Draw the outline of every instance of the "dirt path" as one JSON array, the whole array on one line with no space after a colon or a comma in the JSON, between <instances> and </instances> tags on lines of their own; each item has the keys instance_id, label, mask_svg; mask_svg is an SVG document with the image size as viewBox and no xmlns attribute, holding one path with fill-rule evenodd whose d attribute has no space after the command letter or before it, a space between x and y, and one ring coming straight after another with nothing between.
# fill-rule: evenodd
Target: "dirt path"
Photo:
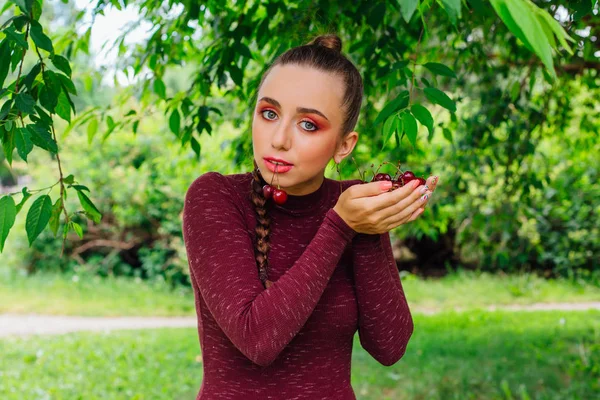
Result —
<instances>
[{"instance_id":1,"label":"dirt path","mask_svg":"<svg viewBox=\"0 0 600 400\"><path fill-rule=\"evenodd\" d=\"M61 334L78 331L100 331L109 332L113 330L157 328L166 327L197 327L196 317L96 317L62 316L27 314L0 314L0 337L15 336L21 337L30 335L45 334ZM540 303L528 305L513 305L489 306L484 309L491 311L499 310L520 311L560 310L567 311L600 310L600 302L587 302L585 303ZM415 308L412 312L431 315L440 310ZM455 311L467 311L462 308Z\"/></svg>"}]
</instances>

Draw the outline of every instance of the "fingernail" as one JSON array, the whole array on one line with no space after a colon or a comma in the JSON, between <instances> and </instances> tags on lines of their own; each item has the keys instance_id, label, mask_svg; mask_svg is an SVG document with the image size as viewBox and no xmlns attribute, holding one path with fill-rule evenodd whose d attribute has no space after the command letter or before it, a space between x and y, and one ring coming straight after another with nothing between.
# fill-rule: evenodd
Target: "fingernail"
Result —
<instances>
[{"instance_id":1,"label":"fingernail","mask_svg":"<svg viewBox=\"0 0 600 400\"><path fill-rule=\"evenodd\" d=\"M392 186L392 182L390 181L381 181L380 184L381 190L385 191L386 190L390 189Z\"/></svg>"},{"instance_id":2,"label":"fingernail","mask_svg":"<svg viewBox=\"0 0 600 400\"><path fill-rule=\"evenodd\" d=\"M429 198L429 194L426 194L421 197L421 201L424 201L428 199Z\"/></svg>"},{"instance_id":3,"label":"fingernail","mask_svg":"<svg viewBox=\"0 0 600 400\"><path fill-rule=\"evenodd\" d=\"M419 186L420 182L419 181L415 179L415 180L412 181L412 185L413 189Z\"/></svg>"},{"instance_id":4,"label":"fingernail","mask_svg":"<svg viewBox=\"0 0 600 400\"><path fill-rule=\"evenodd\" d=\"M438 176L434 176L433 178L433 182L432 182L434 186L436 184L438 180Z\"/></svg>"},{"instance_id":5,"label":"fingernail","mask_svg":"<svg viewBox=\"0 0 600 400\"><path fill-rule=\"evenodd\" d=\"M426 193L428 191L429 187L426 185L425 185L420 189L420 193Z\"/></svg>"}]
</instances>

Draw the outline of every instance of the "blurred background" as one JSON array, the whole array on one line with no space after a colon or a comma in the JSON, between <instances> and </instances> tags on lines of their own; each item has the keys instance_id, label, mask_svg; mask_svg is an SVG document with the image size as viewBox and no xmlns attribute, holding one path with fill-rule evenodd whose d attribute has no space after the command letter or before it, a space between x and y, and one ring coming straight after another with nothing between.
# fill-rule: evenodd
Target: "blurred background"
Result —
<instances>
[{"instance_id":1,"label":"blurred background","mask_svg":"<svg viewBox=\"0 0 600 400\"><path fill-rule=\"evenodd\" d=\"M181 225L184 196L191 182L204 172L241 173L253 170L251 130L254 91L269 63L288 48L306 43L318 34L335 33L342 38L343 51L355 64L364 78L365 96L357 128L361 138L352 155L341 163L339 177L333 163L326 169L327 178L371 180L377 171L397 174L396 165L419 176L440 175L440 182L424 214L415 221L390 232L401 279L415 319L415 331L403 360L390 367L381 366L362 349L355 335L351 380L358 399L592 399L600 394L600 237L598 224L600 161L600 9L597 1L466 0L326 1L251 0L247 1L0 0L0 180L0 399L153 399L194 398L202 382L202 362Z\"/></svg>"}]
</instances>

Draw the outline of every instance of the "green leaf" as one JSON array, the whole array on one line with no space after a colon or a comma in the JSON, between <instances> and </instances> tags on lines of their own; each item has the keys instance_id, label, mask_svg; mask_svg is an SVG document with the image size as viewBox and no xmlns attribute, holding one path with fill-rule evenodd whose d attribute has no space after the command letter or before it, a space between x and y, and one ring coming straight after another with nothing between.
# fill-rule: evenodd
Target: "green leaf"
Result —
<instances>
[{"instance_id":1,"label":"green leaf","mask_svg":"<svg viewBox=\"0 0 600 400\"><path fill-rule=\"evenodd\" d=\"M48 223L52 212L52 204L50 196L46 195L42 195L36 199L29 209L26 219L26 229L30 248L34 241L44 229Z\"/></svg>"},{"instance_id":2,"label":"green leaf","mask_svg":"<svg viewBox=\"0 0 600 400\"><path fill-rule=\"evenodd\" d=\"M410 142L416 147L416 141L418 129L416 119L407 111L402 114L402 119L404 131L406 134Z\"/></svg>"},{"instance_id":3,"label":"green leaf","mask_svg":"<svg viewBox=\"0 0 600 400\"><path fill-rule=\"evenodd\" d=\"M544 29L544 31L549 42L554 42L553 33L557 38L562 47L571 55L575 54L567 42L568 40L574 43L576 42L573 38L568 35L560 23L544 10L543 10L533 5L538 16L538 20ZM555 44L553 47L556 48Z\"/></svg>"},{"instance_id":4,"label":"green leaf","mask_svg":"<svg viewBox=\"0 0 600 400\"><path fill-rule=\"evenodd\" d=\"M71 174L64 178L63 179L63 183L66 184L73 184L74 182L74 176Z\"/></svg>"},{"instance_id":5,"label":"green leaf","mask_svg":"<svg viewBox=\"0 0 600 400\"><path fill-rule=\"evenodd\" d=\"M228 66L228 70L230 75L232 79L236 85L241 87L243 83L243 73L240 68L236 65L232 64Z\"/></svg>"},{"instance_id":6,"label":"green leaf","mask_svg":"<svg viewBox=\"0 0 600 400\"><path fill-rule=\"evenodd\" d=\"M72 227L75 232L79 237L81 240L83 237L83 231L81 226L77 223L73 221L69 221L69 225Z\"/></svg>"},{"instance_id":7,"label":"green leaf","mask_svg":"<svg viewBox=\"0 0 600 400\"><path fill-rule=\"evenodd\" d=\"M85 190L89 192L90 192L89 188L85 187L87 186L81 185L73 185L69 186L72 187L76 189L77 191L81 191Z\"/></svg>"},{"instance_id":8,"label":"green leaf","mask_svg":"<svg viewBox=\"0 0 600 400\"><path fill-rule=\"evenodd\" d=\"M157 77L154 81L154 91L160 98L165 99L166 99L166 88L164 83L161 79Z\"/></svg>"},{"instance_id":9,"label":"green leaf","mask_svg":"<svg viewBox=\"0 0 600 400\"><path fill-rule=\"evenodd\" d=\"M64 91L61 91L58 97L58 103L55 108L55 113L59 116L64 120L70 123L71 121L71 105L67 96Z\"/></svg>"},{"instance_id":10,"label":"green leaf","mask_svg":"<svg viewBox=\"0 0 600 400\"><path fill-rule=\"evenodd\" d=\"M24 33L20 33L15 30L14 26L9 26L8 28L4 29L4 33L22 48L27 50L29 48L28 44L25 40L25 35ZM19 55L19 60L21 59Z\"/></svg>"},{"instance_id":11,"label":"green leaf","mask_svg":"<svg viewBox=\"0 0 600 400\"><path fill-rule=\"evenodd\" d=\"M424 92L426 97L433 103L438 104L452 112L456 112L456 105L454 101L448 97L445 93L435 88L426 87L428 88L424 88Z\"/></svg>"},{"instance_id":12,"label":"green leaf","mask_svg":"<svg viewBox=\"0 0 600 400\"><path fill-rule=\"evenodd\" d=\"M35 101L32 96L26 93L19 93L15 100L15 104L16 108L24 114L30 114L34 113Z\"/></svg>"},{"instance_id":13,"label":"green leaf","mask_svg":"<svg viewBox=\"0 0 600 400\"><path fill-rule=\"evenodd\" d=\"M98 119L94 117L90 121L87 127L87 132L88 144L91 144L95 135L96 135L98 129L99 123L98 124Z\"/></svg>"},{"instance_id":14,"label":"green leaf","mask_svg":"<svg viewBox=\"0 0 600 400\"><path fill-rule=\"evenodd\" d=\"M249 48L244 44L240 42L235 42L235 47L239 54L244 55L242 56L246 57L250 59L253 59L253 57Z\"/></svg>"},{"instance_id":15,"label":"green leaf","mask_svg":"<svg viewBox=\"0 0 600 400\"><path fill-rule=\"evenodd\" d=\"M16 207L14 200L11 196L5 196L0 199L0 252L3 251L6 239L16 219L17 212Z\"/></svg>"},{"instance_id":16,"label":"green leaf","mask_svg":"<svg viewBox=\"0 0 600 400\"><path fill-rule=\"evenodd\" d=\"M55 237L57 234L60 221L60 216L62 209L63 204L63 200L62 198L58 198L54 205L53 204L51 215L49 222L49 226Z\"/></svg>"},{"instance_id":17,"label":"green leaf","mask_svg":"<svg viewBox=\"0 0 600 400\"><path fill-rule=\"evenodd\" d=\"M169 121L169 125L170 129L175 135L179 137L180 129L180 115L178 109L174 109L170 116Z\"/></svg>"},{"instance_id":18,"label":"green leaf","mask_svg":"<svg viewBox=\"0 0 600 400\"><path fill-rule=\"evenodd\" d=\"M69 77L71 77L72 73L71 66L70 68L69 62L66 58L60 55L55 54L55 55L50 57L51 60L54 66L58 69L64 73Z\"/></svg>"},{"instance_id":19,"label":"green leaf","mask_svg":"<svg viewBox=\"0 0 600 400\"><path fill-rule=\"evenodd\" d=\"M0 44L0 88L2 88L5 80L8 74L10 68L11 52L8 39L4 39Z\"/></svg>"},{"instance_id":20,"label":"green leaf","mask_svg":"<svg viewBox=\"0 0 600 400\"><path fill-rule=\"evenodd\" d=\"M16 210L17 214L18 214L23 206L30 197L32 197L32 194L28 192L27 187L24 187L22 190L23 197L22 198L18 205L17 203Z\"/></svg>"},{"instance_id":21,"label":"green leaf","mask_svg":"<svg viewBox=\"0 0 600 400\"><path fill-rule=\"evenodd\" d=\"M408 90L404 90L393 100L386 104L386 105L382 110L374 121L374 126L385 120L392 114L400 109L408 106L409 98L409 94Z\"/></svg>"},{"instance_id":22,"label":"green leaf","mask_svg":"<svg viewBox=\"0 0 600 400\"><path fill-rule=\"evenodd\" d=\"M83 208L86 213L95 223L99 223L102 217L102 215L100 212L86 195L81 190L77 190L77 194L79 198L81 204Z\"/></svg>"},{"instance_id":23,"label":"green leaf","mask_svg":"<svg viewBox=\"0 0 600 400\"><path fill-rule=\"evenodd\" d=\"M401 13L404 20L408 23L413 15L418 5L419 1L420 0L400 0L399 2L401 9Z\"/></svg>"},{"instance_id":24,"label":"green leaf","mask_svg":"<svg viewBox=\"0 0 600 400\"><path fill-rule=\"evenodd\" d=\"M31 89L32 85L36 78L39 74L41 72L42 66L41 62L37 62L32 68L25 78L24 77L23 84L29 89Z\"/></svg>"},{"instance_id":25,"label":"green leaf","mask_svg":"<svg viewBox=\"0 0 600 400\"><path fill-rule=\"evenodd\" d=\"M423 106L419 104L413 104L411 107L411 111L415 118L423 125L428 129L430 135L432 135L434 130L434 121L432 116L428 109Z\"/></svg>"},{"instance_id":26,"label":"green leaf","mask_svg":"<svg viewBox=\"0 0 600 400\"><path fill-rule=\"evenodd\" d=\"M17 128L15 131L15 142L19 156L27 163L27 158L28 154L32 151L33 147L33 143L32 143L30 138L31 134L27 128Z\"/></svg>"},{"instance_id":27,"label":"green leaf","mask_svg":"<svg viewBox=\"0 0 600 400\"><path fill-rule=\"evenodd\" d=\"M453 25L456 25L457 19L461 17L461 0L440 0L451 21Z\"/></svg>"},{"instance_id":28,"label":"green leaf","mask_svg":"<svg viewBox=\"0 0 600 400\"><path fill-rule=\"evenodd\" d=\"M19 9L25 14L29 14L31 11L32 4L32 0L11 0L11 2L18 6Z\"/></svg>"},{"instance_id":29,"label":"green leaf","mask_svg":"<svg viewBox=\"0 0 600 400\"><path fill-rule=\"evenodd\" d=\"M30 29L30 35L33 41L37 47L52 53L54 52L52 42L49 37L44 34L42 26L36 21L32 21Z\"/></svg>"},{"instance_id":30,"label":"green leaf","mask_svg":"<svg viewBox=\"0 0 600 400\"><path fill-rule=\"evenodd\" d=\"M12 166L12 156L15 146L15 141L12 121L7 121L3 129L0 130L0 138L2 138L2 144L5 156L7 162Z\"/></svg>"},{"instance_id":31,"label":"green leaf","mask_svg":"<svg viewBox=\"0 0 600 400\"><path fill-rule=\"evenodd\" d=\"M387 118L383 126L383 145L381 149L382 150L383 150L394 132L395 126L396 115L391 115L391 116Z\"/></svg>"},{"instance_id":32,"label":"green leaf","mask_svg":"<svg viewBox=\"0 0 600 400\"><path fill-rule=\"evenodd\" d=\"M44 126L30 124L26 126L31 134L30 139L33 144L43 149L51 152L55 154L58 152L57 144L52 137L52 136Z\"/></svg>"},{"instance_id":33,"label":"green leaf","mask_svg":"<svg viewBox=\"0 0 600 400\"><path fill-rule=\"evenodd\" d=\"M451 131L447 128L445 126L443 129L443 134L444 138L446 138L451 144L453 141L453 139Z\"/></svg>"},{"instance_id":34,"label":"green leaf","mask_svg":"<svg viewBox=\"0 0 600 400\"><path fill-rule=\"evenodd\" d=\"M446 65L439 63L428 62L422 65L434 74L456 78L456 75L454 71Z\"/></svg>"},{"instance_id":35,"label":"green leaf","mask_svg":"<svg viewBox=\"0 0 600 400\"><path fill-rule=\"evenodd\" d=\"M496 12L512 33L523 42L526 47L540 57L548 72L551 74L552 78L556 78L556 74L554 69L550 44L547 39L543 29L534 13L523 0L489 0Z\"/></svg>"}]
</instances>

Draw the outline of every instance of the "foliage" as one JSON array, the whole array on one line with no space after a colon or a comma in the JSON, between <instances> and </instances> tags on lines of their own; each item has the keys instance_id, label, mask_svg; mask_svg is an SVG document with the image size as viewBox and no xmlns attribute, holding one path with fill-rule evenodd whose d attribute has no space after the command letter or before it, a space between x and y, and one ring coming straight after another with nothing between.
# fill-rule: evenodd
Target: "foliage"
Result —
<instances>
[{"instance_id":1,"label":"foliage","mask_svg":"<svg viewBox=\"0 0 600 400\"><path fill-rule=\"evenodd\" d=\"M598 89L598 41L584 32L597 27L598 2L585 0L566 6L559 1L499 0L486 1L416 0L342 3L302 1L184 2L97 0L91 13L93 18L109 7L139 9L141 21L152 24L150 36L143 44L127 45L125 40L135 23L114 42L120 60L115 67L137 82L114 99L112 104L85 104L84 109L76 106L84 95L80 88L93 86L85 76L78 86L76 58L89 52L91 28L85 21L86 12L67 8L65 29L53 36L42 17L47 11L41 0L13 0L0 9L0 100L0 134L7 163L12 166L14 152L26 162L34 148L49 153L58 165L58 181L44 189L23 188L2 198L0 212L0 252L22 206L31 198L25 229L30 247L47 227L56 236L61 228L64 249L69 230L82 238L89 223L100 224L107 206L97 205L100 195L91 192L80 174L64 173L55 125L66 124L62 139L66 143L70 130L85 129L90 144L100 134L103 142L120 130L130 129L137 134L141 122L152 113L163 112L175 142L201 156L201 136L212 135L214 126L226 119L248 133L252 107L247 107L264 70L275 56L317 34L334 30L350 45L346 52L359 67L365 81L365 103L357 129L365 145L357 149L356 157L363 166L381 158L421 166L424 174L435 172L448 182L443 201L411 228L397 234L439 239L451 235L447 242L456 243L460 258L472 258L488 268L508 269L512 265L561 271L567 268L597 269L598 239L593 240L594 227L586 225L586 213L597 198L597 192L586 193L584 211L570 209L566 216L560 205L542 212L534 202L540 191L551 192L550 171L529 168L542 153L550 135L574 125L572 81L583 91ZM231 141L235 166L251 166L251 138L244 133ZM191 68L191 78L183 88L166 84L169 72ZM560 237L544 213L561 217L571 225L567 241ZM487 187L491 175L494 197L482 202L470 195L478 187ZM578 102L580 115L594 114L594 102ZM558 245L551 249L534 237L548 233ZM165 256L146 255L147 262L163 264L170 251L163 246ZM598 170L587 169L580 183L595 182ZM71 213L66 205L68 192L79 200ZM354 165L344 162L342 176L349 180ZM597 121L589 121L584 134L596 128ZM58 198L49 195L54 186L61 190ZM489 214L497 215L493 224L486 224ZM574 254L564 258L564 252L575 246ZM421 126L429 132L426 138L418 133ZM517 212L519 204L528 206Z\"/></svg>"}]
</instances>

